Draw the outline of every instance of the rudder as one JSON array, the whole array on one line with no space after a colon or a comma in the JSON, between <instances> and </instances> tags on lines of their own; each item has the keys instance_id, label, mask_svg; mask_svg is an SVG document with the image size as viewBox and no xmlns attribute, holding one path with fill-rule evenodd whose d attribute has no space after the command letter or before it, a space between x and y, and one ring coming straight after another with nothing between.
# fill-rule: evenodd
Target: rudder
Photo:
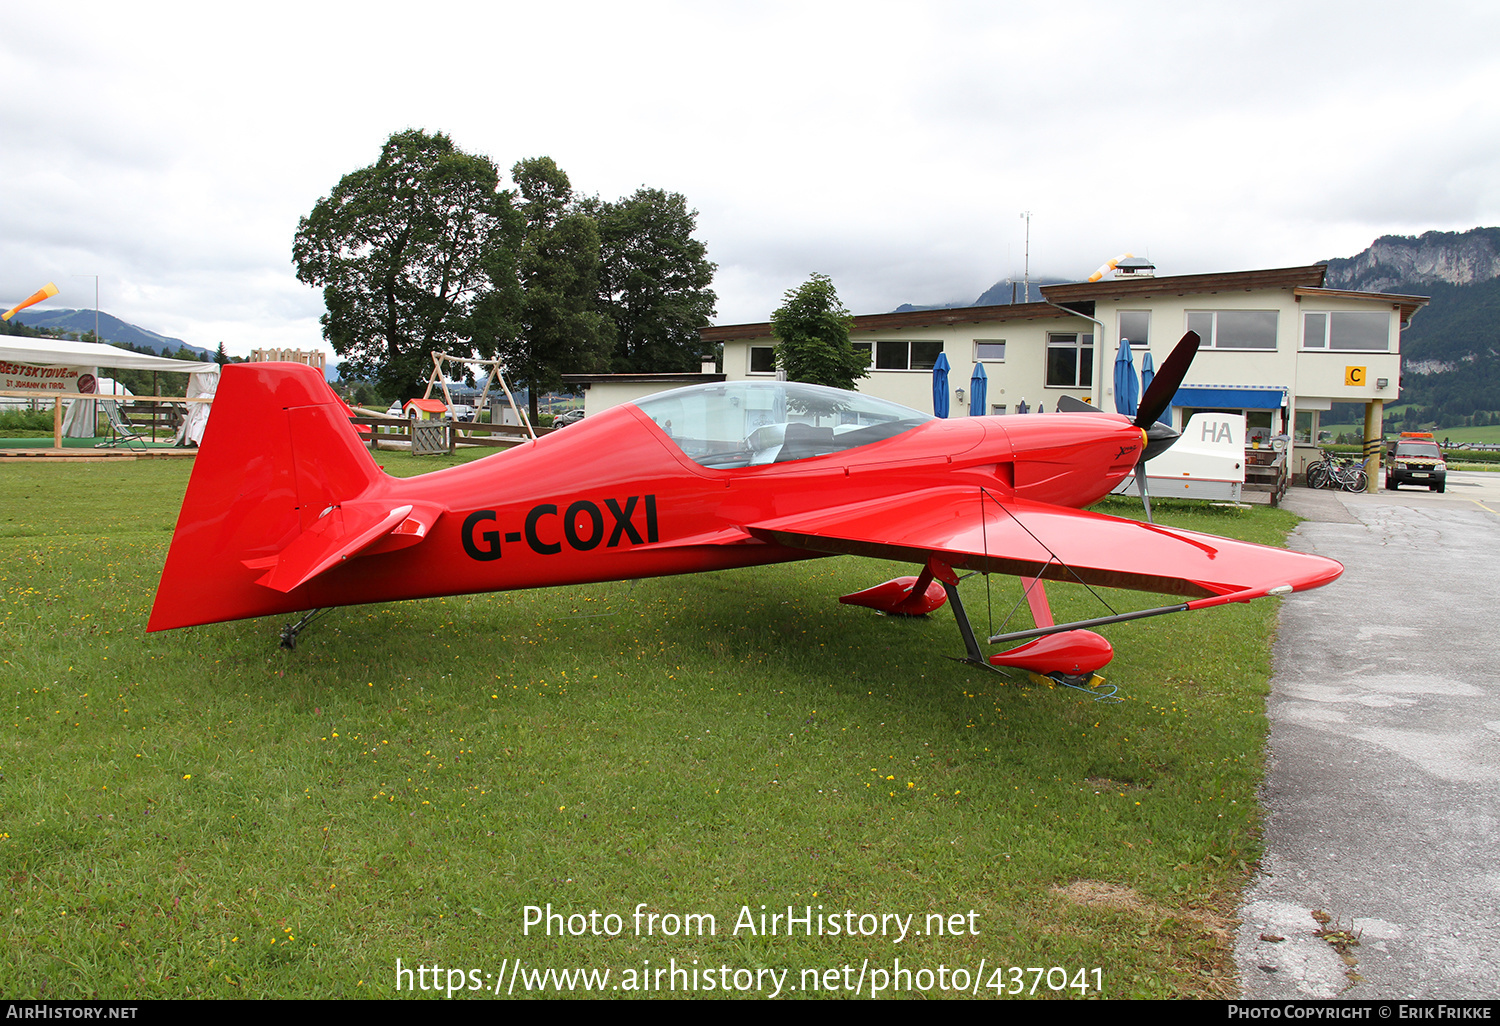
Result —
<instances>
[{"instance_id":1,"label":"rudder","mask_svg":"<svg viewBox=\"0 0 1500 1026\"><path fill-rule=\"evenodd\" d=\"M297 608L286 596L254 583L265 572L250 565L279 555L332 505L358 498L383 477L363 447L341 403L318 371L298 363L226 364L179 516L147 629L151 631L250 617Z\"/></svg>"}]
</instances>

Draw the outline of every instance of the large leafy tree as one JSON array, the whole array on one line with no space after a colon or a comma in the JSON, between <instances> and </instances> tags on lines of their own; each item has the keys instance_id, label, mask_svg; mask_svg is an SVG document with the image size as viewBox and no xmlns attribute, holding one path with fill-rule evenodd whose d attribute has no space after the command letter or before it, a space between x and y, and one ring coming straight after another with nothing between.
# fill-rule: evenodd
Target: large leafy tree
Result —
<instances>
[{"instance_id":1,"label":"large leafy tree","mask_svg":"<svg viewBox=\"0 0 1500 1026\"><path fill-rule=\"evenodd\" d=\"M601 243L600 305L613 321L615 338L612 369L622 373L697 371L704 357L713 355L713 347L702 342L698 329L710 323L717 297L710 288L716 265L706 259L706 245L693 237L697 216L681 194L643 188L613 204L591 199L582 206L597 219Z\"/></svg>"},{"instance_id":2,"label":"large leafy tree","mask_svg":"<svg viewBox=\"0 0 1500 1026\"><path fill-rule=\"evenodd\" d=\"M405 398L420 392L431 368L430 350L445 350L491 356L515 329L514 254L523 225L507 191L499 189L499 172L487 157L463 153L447 135L408 130L389 137L376 164L347 174L299 225L292 250L299 280L323 289L327 313L322 317L323 332L352 375L376 379L383 392Z\"/></svg>"},{"instance_id":3,"label":"large leafy tree","mask_svg":"<svg viewBox=\"0 0 1500 1026\"><path fill-rule=\"evenodd\" d=\"M562 374L606 370L613 343L613 324L595 305L600 268L600 243L597 222L575 204L569 178L549 157L520 160L511 171L521 198L517 206L524 220L524 235L515 268L521 291L517 331L499 346L512 376L529 387L531 417L537 416L539 392L560 388Z\"/></svg>"},{"instance_id":4,"label":"large leafy tree","mask_svg":"<svg viewBox=\"0 0 1500 1026\"><path fill-rule=\"evenodd\" d=\"M826 275L814 273L807 282L785 294L785 303L771 315L771 331L778 340L776 354L779 366L786 371L787 379L849 390L855 389L855 381L869 375L867 355L855 350L848 337L854 319L843 306L830 279Z\"/></svg>"}]
</instances>

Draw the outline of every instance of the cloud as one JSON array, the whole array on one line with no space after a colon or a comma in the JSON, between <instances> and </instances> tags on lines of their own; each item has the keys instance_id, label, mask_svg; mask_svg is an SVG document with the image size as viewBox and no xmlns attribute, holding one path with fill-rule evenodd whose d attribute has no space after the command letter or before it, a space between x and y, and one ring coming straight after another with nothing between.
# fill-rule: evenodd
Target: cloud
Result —
<instances>
[{"instance_id":1,"label":"cloud","mask_svg":"<svg viewBox=\"0 0 1500 1026\"><path fill-rule=\"evenodd\" d=\"M298 219L345 174L374 160L388 134L411 126L443 131L505 168L525 156L552 155L583 192L619 197L644 184L682 192L700 213L700 233L719 268L720 321L761 320L814 269L831 274L850 308L863 314L910 302L970 301L995 280L1022 273L1025 210L1032 210L1032 275L1081 276L1120 251L1147 252L1167 274L1287 265L1356 252L1382 233L1500 223L1497 164L1500 61L1491 52L1500 15L1480 4L1437 4L1417 20L1403 3L1276 3L1250 7L1200 4L834 3L441 4L416 16L406 4L272 4L237 10L163 3L120 5L65 3L11 13L0 46L0 294L23 296L51 277L66 291L53 305L86 306L98 273L104 307L129 321L203 345L307 345L316 339L320 296L294 280L289 249Z\"/></svg>"}]
</instances>

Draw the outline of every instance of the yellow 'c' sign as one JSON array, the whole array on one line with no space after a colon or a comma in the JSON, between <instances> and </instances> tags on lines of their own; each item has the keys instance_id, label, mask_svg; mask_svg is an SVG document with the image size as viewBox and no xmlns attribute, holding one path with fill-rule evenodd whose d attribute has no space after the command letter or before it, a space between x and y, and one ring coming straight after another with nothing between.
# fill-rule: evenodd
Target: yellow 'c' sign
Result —
<instances>
[{"instance_id":1,"label":"yellow 'c' sign","mask_svg":"<svg viewBox=\"0 0 1500 1026\"><path fill-rule=\"evenodd\" d=\"M1362 386L1366 384L1366 374L1367 368L1363 366L1346 366L1345 371L1345 382L1346 386Z\"/></svg>"}]
</instances>

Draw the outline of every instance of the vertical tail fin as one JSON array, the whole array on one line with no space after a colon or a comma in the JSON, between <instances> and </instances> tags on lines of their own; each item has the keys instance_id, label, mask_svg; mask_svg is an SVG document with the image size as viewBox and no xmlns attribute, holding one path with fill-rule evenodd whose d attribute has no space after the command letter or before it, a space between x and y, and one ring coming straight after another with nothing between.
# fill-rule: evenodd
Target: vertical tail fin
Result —
<instances>
[{"instance_id":1,"label":"vertical tail fin","mask_svg":"<svg viewBox=\"0 0 1500 1026\"><path fill-rule=\"evenodd\" d=\"M175 530L148 626L151 631L249 617L303 608L280 591L256 584L268 564L313 525L329 507L361 497L383 478L347 419L345 408L316 369L296 364L258 363L226 365Z\"/></svg>"}]
</instances>

